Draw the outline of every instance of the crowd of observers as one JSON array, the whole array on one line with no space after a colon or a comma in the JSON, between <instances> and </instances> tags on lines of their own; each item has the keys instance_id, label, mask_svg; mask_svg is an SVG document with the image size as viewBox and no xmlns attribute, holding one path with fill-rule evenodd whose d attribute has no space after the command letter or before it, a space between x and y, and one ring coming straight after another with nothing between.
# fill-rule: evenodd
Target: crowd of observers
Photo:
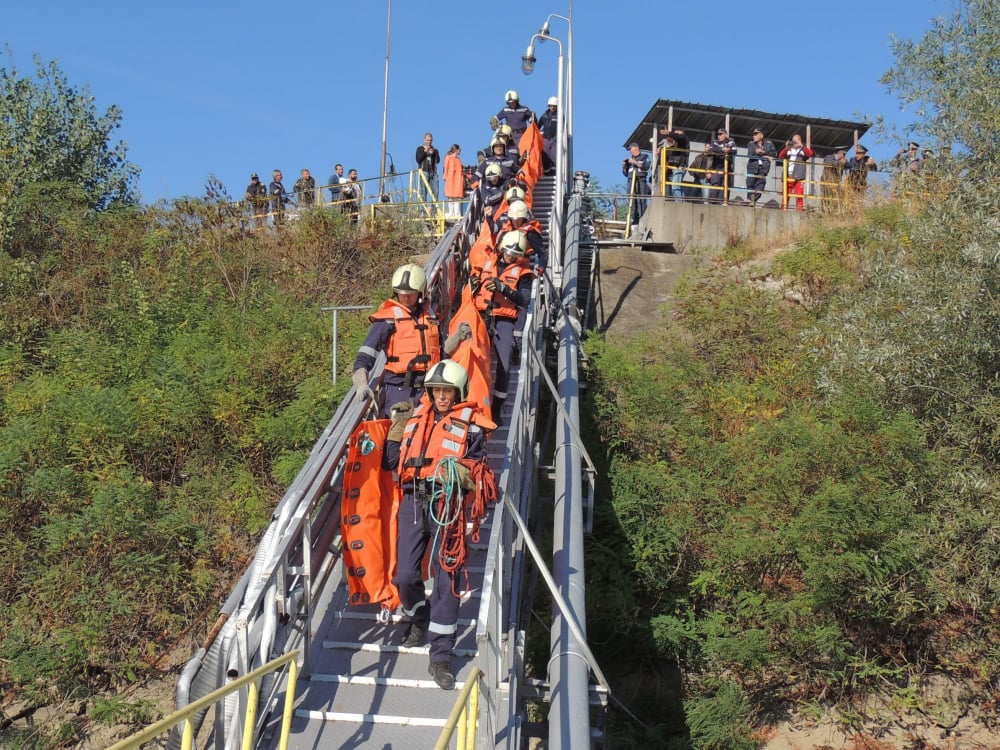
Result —
<instances>
[{"instance_id":1,"label":"crowd of observers","mask_svg":"<svg viewBox=\"0 0 1000 750\"><path fill-rule=\"evenodd\" d=\"M816 161L818 155L800 133L795 133L778 149L761 128L755 128L747 145L740 148L725 128L719 128L700 149L692 149L692 141L682 128L665 126L659 130L662 140L655 158L634 142L628 145L629 154L621 164L631 198L630 223L637 223L648 205L651 189L649 181L662 186L663 195L674 200L721 204L735 200L745 205L790 208L793 202L797 211L805 209L805 196L818 194L827 206L851 197L863 196L867 190L869 173L879 169L864 144L856 143L849 158L847 148L840 148ZM897 173L912 174L918 172L933 153L928 149L921 151L917 142L909 142L891 162ZM745 191L740 197L732 195L737 174L745 164ZM771 191L772 197L765 201L769 176L777 179L778 188ZM821 167L818 177L812 168L815 163ZM809 187L818 184L818 191Z\"/></svg>"},{"instance_id":2,"label":"crowd of observers","mask_svg":"<svg viewBox=\"0 0 1000 750\"><path fill-rule=\"evenodd\" d=\"M505 185L514 177L525 156L518 152L517 143L530 125L536 124L545 140L541 157L545 173L553 173L555 165L555 138L558 127L558 99L550 96L545 111L539 116L520 102L516 89L505 93L505 105L489 120L493 134L490 144L477 152L476 165L463 165L461 158L462 150L458 143L452 144L444 156L434 144L434 135L427 131L414 153L414 187L418 201L424 205L429 216L436 215L438 205L443 205L444 221L453 222L461 218L464 203L484 180L488 166L495 163L502 165L499 185ZM257 173L252 173L244 195L244 205L258 229L269 224L279 228L288 218L290 209L306 209L328 204L346 213L354 224L359 222L364 190L355 169L349 170L345 178L343 165L337 163L325 186L318 186L309 169L303 168L290 190L286 188L281 170L273 170L271 180L266 186ZM385 203L392 201L386 193L378 198ZM329 195L328 201L324 200L324 191Z\"/></svg>"}]
</instances>

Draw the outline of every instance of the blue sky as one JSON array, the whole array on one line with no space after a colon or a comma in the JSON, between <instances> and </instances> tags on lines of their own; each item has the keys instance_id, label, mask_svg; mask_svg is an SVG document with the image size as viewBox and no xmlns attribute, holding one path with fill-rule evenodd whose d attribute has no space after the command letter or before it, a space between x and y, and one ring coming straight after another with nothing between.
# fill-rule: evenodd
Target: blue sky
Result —
<instances>
[{"instance_id":1,"label":"blue sky","mask_svg":"<svg viewBox=\"0 0 1000 750\"><path fill-rule=\"evenodd\" d=\"M336 162L358 169L361 177L378 176L382 136L387 0L280 3L255 0L152 3L51 1L8 3L3 12L0 40L10 46L15 68L32 69L32 54L56 60L73 85L88 85L101 111L113 103L122 107L125 121L117 136L128 143L130 160L141 168L140 191L145 202L203 193L207 176L214 173L234 197L241 197L251 172L282 168L288 189L303 166L324 183ZM877 81L892 64L889 37L920 38L932 17L951 13L948 0L842 0L838 3L757 4L722 0L709 4L632 0L576 0L573 6L576 168L588 170L606 189L621 182L622 144L657 98L841 119L881 115L898 126L912 119ZM517 88L523 101L540 113L556 88L558 49L552 42L537 46L537 70L528 78L520 72L520 56L549 12L569 16L569 1L392 0L387 147L398 170L413 169L414 150L429 129L439 147L460 143L467 164L489 140L489 117L502 107L505 90ZM899 145L865 137L876 159L888 159ZM566 42L567 23L554 18L551 33Z\"/></svg>"}]
</instances>

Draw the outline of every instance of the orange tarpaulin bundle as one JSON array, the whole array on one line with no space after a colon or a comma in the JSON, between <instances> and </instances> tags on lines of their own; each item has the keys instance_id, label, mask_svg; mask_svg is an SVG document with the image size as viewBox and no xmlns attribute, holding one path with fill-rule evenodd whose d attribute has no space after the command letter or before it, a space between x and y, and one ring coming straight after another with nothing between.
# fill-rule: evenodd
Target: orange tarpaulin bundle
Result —
<instances>
[{"instance_id":1,"label":"orange tarpaulin bundle","mask_svg":"<svg viewBox=\"0 0 1000 750\"><path fill-rule=\"evenodd\" d=\"M478 275L485 264L488 256L493 250L494 246L494 240L489 220L485 219L482 224L479 236L470 249L469 254L469 270L471 275Z\"/></svg>"},{"instance_id":2,"label":"orange tarpaulin bundle","mask_svg":"<svg viewBox=\"0 0 1000 750\"><path fill-rule=\"evenodd\" d=\"M400 603L397 589L392 582L396 561L397 514L402 490L390 471L383 470L381 463L385 441L391 419L362 421L350 438L343 482L342 519L343 553L352 605L378 604L387 609L395 609Z\"/></svg>"},{"instance_id":3,"label":"orange tarpaulin bundle","mask_svg":"<svg viewBox=\"0 0 1000 750\"><path fill-rule=\"evenodd\" d=\"M472 337L462 342L450 357L465 368L469 377L469 390L467 400L474 403L477 411L484 419L492 423L490 399L491 387L491 349L489 332L475 306L474 299L470 286L466 285L463 291L461 306L450 321L449 332L454 333L462 322L468 323L472 329Z\"/></svg>"},{"instance_id":4,"label":"orange tarpaulin bundle","mask_svg":"<svg viewBox=\"0 0 1000 750\"><path fill-rule=\"evenodd\" d=\"M522 135L518 143L519 153L528 155L521 169L521 174L528 187L529 192L537 183L543 172L542 159L544 140L536 123L532 122L528 128Z\"/></svg>"}]
</instances>

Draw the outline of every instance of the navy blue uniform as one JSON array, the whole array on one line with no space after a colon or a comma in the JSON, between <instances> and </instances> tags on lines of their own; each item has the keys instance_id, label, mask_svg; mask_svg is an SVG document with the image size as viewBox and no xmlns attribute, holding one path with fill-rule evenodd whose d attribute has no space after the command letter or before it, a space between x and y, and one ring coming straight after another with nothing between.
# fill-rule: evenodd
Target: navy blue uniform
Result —
<instances>
[{"instance_id":1,"label":"navy blue uniform","mask_svg":"<svg viewBox=\"0 0 1000 750\"><path fill-rule=\"evenodd\" d=\"M498 122L510 126L512 132L512 136L515 144L519 142L521 136L535 119L534 114L530 109L522 105L518 102L516 107L506 106L497 113L496 118Z\"/></svg>"},{"instance_id":2,"label":"navy blue uniform","mask_svg":"<svg viewBox=\"0 0 1000 750\"><path fill-rule=\"evenodd\" d=\"M435 562L431 562L435 570L431 597L427 600L422 572L422 562L431 538L428 510L430 499L426 482L416 480L402 483L403 495L398 511L397 568L393 581L399 593L403 613L410 617L412 625L428 633L430 662L451 661L457 633L459 601L452 588L457 588L454 574L445 571ZM480 427L474 423L469 425L464 454L467 459L479 460L485 455L486 435ZM402 443L390 440L385 445L382 467L387 470L396 470L402 450ZM454 408L448 415L439 414L431 407L435 426L446 416L456 416ZM437 561L437 550L432 550L432 561Z\"/></svg>"}]
</instances>

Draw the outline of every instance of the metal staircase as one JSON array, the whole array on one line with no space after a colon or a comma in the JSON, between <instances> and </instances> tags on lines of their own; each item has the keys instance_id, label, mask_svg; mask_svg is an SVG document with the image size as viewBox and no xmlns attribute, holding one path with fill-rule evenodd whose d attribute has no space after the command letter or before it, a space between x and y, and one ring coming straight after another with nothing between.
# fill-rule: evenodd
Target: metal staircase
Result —
<instances>
[{"instance_id":1,"label":"metal staircase","mask_svg":"<svg viewBox=\"0 0 1000 750\"><path fill-rule=\"evenodd\" d=\"M480 541L471 543L467 585L460 604L455 691L440 691L428 674L428 647L401 647L407 624L395 615L386 620L376 605L348 606L348 588L340 551L341 487L348 439L365 415L352 390L343 401L278 506L253 563L227 600L207 643L186 666L178 687L177 706L184 706L293 648L303 652L288 748L433 748L461 686L475 667L480 677L475 748L520 750L528 739L527 700L551 701L551 747L599 747L607 685L586 644L582 556L583 528L592 516L593 474L582 475L577 408L580 294L587 295L579 239L587 235L581 190L564 203L563 247L551 248L547 278L535 280L522 332L520 361L510 368L511 379L499 426L490 436L486 457L497 477L500 500L480 527ZM425 265L430 302L445 323L458 305L466 276L464 261L483 221L475 202L460 222L448 230ZM553 598L552 657L547 666L549 683L525 678L525 643L535 582L543 578ZM198 746L217 749L241 747L248 693L242 692L199 717L207 738ZM534 543L531 523L541 519L535 484L544 442L554 442L552 515L554 576ZM256 747L279 747L280 699L289 687L284 672L262 685L252 733ZM532 211L548 244L550 220L563 197L554 177L541 177L532 190ZM371 375L378 378L385 361L381 355ZM175 735L168 746L181 746ZM589 684L592 673L601 685Z\"/></svg>"}]
</instances>

